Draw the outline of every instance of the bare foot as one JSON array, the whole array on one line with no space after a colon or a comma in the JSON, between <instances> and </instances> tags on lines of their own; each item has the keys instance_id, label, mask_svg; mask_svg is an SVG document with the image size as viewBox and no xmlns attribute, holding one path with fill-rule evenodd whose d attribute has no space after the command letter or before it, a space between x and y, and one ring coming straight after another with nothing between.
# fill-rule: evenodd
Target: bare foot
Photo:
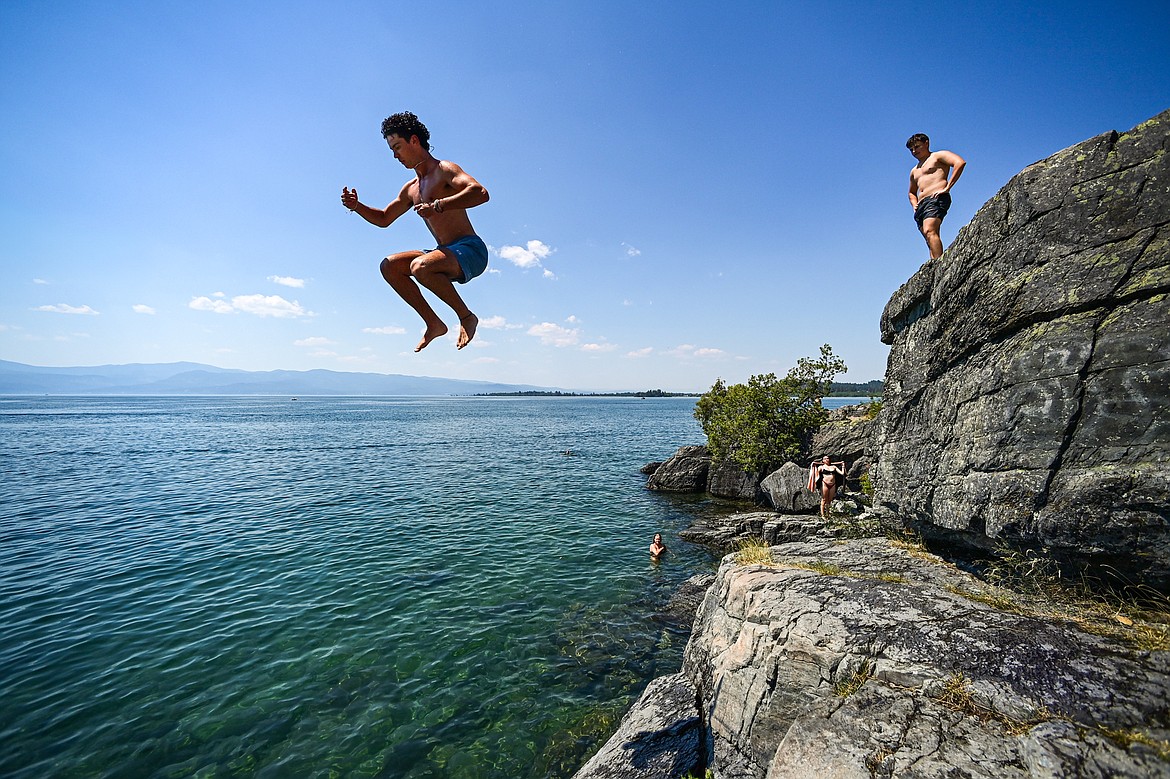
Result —
<instances>
[{"instance_id":1,"label":"bare foot","mask_svg":"<svg viewBox=\"0 0 1170 779\"><path fill-rule=\"evenodd\" d=\"M457 349L461 349L469 344L475 335L479 320L474 314L470 314L460 319L460 332L457 344Z\"/></svg>"},{"instance_id":2,"label":"bare foot","mask_svg":"<svg viewBox=\"0 0 1170 779\"><path fill-rule=\"evenodd\" d=\"M417 353L427 346L431 341L444 335L448 332L448 328L441 321L435 324L428 326L421 341L416 347L414 351Z\"/></svg>"}]
</instances>

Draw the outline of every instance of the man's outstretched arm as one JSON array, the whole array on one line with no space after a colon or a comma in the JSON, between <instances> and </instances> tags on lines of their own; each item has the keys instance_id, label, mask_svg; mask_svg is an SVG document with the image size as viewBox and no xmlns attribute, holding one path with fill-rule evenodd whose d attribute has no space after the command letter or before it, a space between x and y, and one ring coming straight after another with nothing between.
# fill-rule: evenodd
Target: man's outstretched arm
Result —
<instances>
[{"instance_id":1,"label":"man's outstretched arm","mask_svg":"<svg viewBox=\"0 0 1170 779\"><path fill-rule=\"evenodd\" d=\"M411 208L411 202L408 195L409 182L399 193L398 197L383 209L376 209L361 203L358 199L357 190L344 187L341 197L343 206L358 214L369 223L382 228L387 227Z\"/></svg>"}]
</instances>

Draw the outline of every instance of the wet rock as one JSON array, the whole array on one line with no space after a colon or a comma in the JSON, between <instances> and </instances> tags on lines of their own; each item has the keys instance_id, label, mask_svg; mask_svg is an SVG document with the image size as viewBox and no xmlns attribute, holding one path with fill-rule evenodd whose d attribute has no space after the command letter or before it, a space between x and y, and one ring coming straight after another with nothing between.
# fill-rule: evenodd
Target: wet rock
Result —
<instances>
[{"instance_id":1,"label":"wet rock","mask_svg":"<svg viewBox=\"0 0 1170 779\"><path fill-rule=\"evenodd\" d=\"M711 459L707 446L683 446L678 449L675 454L661 464L648 479L647 487L652 490L679 492L700 492L705 491Z\"/></svg>"},{"instance_id":2,"label":"wet rock","mask_svg":"<svg viewBox=\"0 0 1170 779\"><path fill-rule=\"evenodd\" d=\"M759 473L746 473L740 466L726 460L712 462L709 472L706 490L710 494L715 496L734 500L755 501L761 497Z\"/></svg>"},{"instance_id":3,"label":"wet rock","mask_svg":"<svg viewBox=\"0 0 1170 779\"><path fill-rule=\"evenodd\" d=\"M677 779L697 769L700 764L700 721L696 704L695 689L682 673L654 679L622 720L620 728L594 756L574 775L574 779Z\"/></svg>"},{"instance_id":4,"label":"wet rock","mask_svg":"<svg viewBox=\"0 0 1170 779\"><path fill-rule=\"evenodd\" d=\"M656 615L657 618L681 630L687 631L688 635L693 623L695 615L708 589L715 579L715 573L704 573L694 575L682 583L673 595L663 611Z\"/></svg>"}]
</instances>

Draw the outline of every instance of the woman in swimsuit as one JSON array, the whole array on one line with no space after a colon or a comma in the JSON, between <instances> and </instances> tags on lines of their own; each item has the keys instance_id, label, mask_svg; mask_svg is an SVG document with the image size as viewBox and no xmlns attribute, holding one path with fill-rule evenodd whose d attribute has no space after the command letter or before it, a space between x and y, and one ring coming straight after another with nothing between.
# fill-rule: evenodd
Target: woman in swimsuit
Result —
<instances>
[{"instance_id":1,"label":"woman in swimsuit","mask_svg":"<svg viewBox=\"0 0 1170 779\"><path fill-rule=\"evenodd\" d=\"M821 495L821 504L820 511L822 519L828 519L829 507L836 496L839 480L843 480L846 474L844 461L833 463L828 455L825 455L819 463L814 460L810 468L810 483L809 488L814 491L819 491Z\"/></svg>"}]
</instances>

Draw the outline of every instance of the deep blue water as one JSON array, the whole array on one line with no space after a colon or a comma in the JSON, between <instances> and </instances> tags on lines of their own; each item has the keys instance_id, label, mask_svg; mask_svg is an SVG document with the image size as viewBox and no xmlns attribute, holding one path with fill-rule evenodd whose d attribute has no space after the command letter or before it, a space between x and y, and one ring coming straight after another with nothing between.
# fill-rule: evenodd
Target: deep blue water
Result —
<instances>
[{"instance_id":1,"label":"deep blue water","mask_svg":"<svg viewBox=\"0 0 1170 779\"><path fill-rule=\"evenodd\" d=\"M0 775L7 777L336 776L521 778L570 776L607 735L650 677L679 669L686 631L655 617L682 579L714 565L709 553L676 540L695 514L729 508L709 499L651 494L637 468L704 439L691 415L694 399L490 398L0 398ZM662 532L673 553L654 565L645 551L654 532Z\"/></svg>"},{"instance_id":2,"label":"deep blue water","mask_svg":"<svg viewBox=\"0 0 1170 779\"><path fill-rule=\"evenodd\" d=\"M686 634L652 617L682 579L711 564L706 552L671 540L706 503L649 493L637 468L703 438L691 415L693 399L11 398L0 399L0 549L0 775L14 777L87 776L238 776L538 777L571 775L651 676L677 670ZM645 547L660 530L674 553L655 566Z\"/></svg>"}]
</instances>

